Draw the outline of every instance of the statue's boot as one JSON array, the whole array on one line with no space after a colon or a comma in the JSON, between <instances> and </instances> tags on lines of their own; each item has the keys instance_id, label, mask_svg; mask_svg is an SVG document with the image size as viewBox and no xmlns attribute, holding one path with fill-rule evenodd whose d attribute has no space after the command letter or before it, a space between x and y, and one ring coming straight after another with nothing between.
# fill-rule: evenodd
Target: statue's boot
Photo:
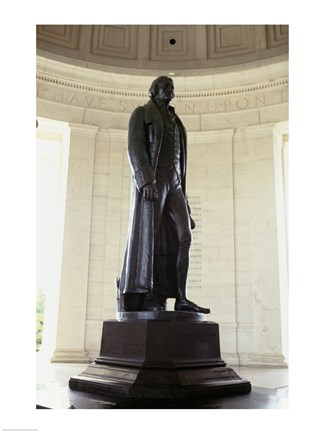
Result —
<instances>
[{"instance_id":1,"label":"statue's boot","mask_svg":"<svg viewBox=\"0 0 324 432\"><path fill-rule=\"evenodd\" d=\"M179 300L177 299L175 303L175 311L197 312L200 313L208 314L210 313L210 309L201 307L196 304L192 302L187 299L183 299Z\"/></svg>"},{"instance_id":2,"label":"statue's boot","mask_svg":"<svg viewBox=\"0 0 324 432\"><path fill-rule=\"evenodd\" d=\"M163 302L159 301L159 299L154 296L153 292L149 292L145 297L142 306L142 311L161 311L166 310L166 301Z\"/></svg>"},{"instance_id":3,"label":"statue's boot","mask_svg":"<svg viewBox=\"0 0 324 432\"><path fill-rule=\"evenodd\" d=\"M210 313L210 309L201 307L186 298L186 284L189 265L189 247L180 247L179 250L177 260L177 295L174 309L177 311L195 312L207 314Z\"/></svg>"}]
</instances>

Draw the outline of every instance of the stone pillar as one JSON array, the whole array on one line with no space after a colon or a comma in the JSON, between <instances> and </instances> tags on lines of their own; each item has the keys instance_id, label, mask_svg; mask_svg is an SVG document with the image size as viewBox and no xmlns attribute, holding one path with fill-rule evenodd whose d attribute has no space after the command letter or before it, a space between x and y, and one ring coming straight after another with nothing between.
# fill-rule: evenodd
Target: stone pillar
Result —
<instances>
[{"instance_id":1,"label":"stone pillar","mask_svg":"<svg viewBox=\"0 0 324 432\"><path fill-rule=\"evenodd\" d=\"M278 214L277 189L276 183L277 179L277 165L274 148L274 124L266 124L246 128L246 132L249 151L250 167L251 230L251 260L252 282L253 335L253 347L248 364L286 366L282 350L282 336L280 290L280 237L285 241L285 236L280 233L280 218Z\"/></svg>"},{"instance_id":2,"label":"stone pillar","mask_svg":"<svg viewBox=\"0 0 324 432\"><path fill-rule=\"evenodd\" d=\"M57 334L55 351L52 358L52 362L90 362L85 349L85 328L88 282L90 241L93 183L94 155L95 141L98 128L81 124L70 124L70 145L66 202L63 251Z\"/></svg>"},{"instance_id":3,"label":"stone pillar","mask_svg":"<svg viewBox=\"0 0 324 432\"><path fill-rule=\"evenodd\" d=\"M235 269L236 291L237 321L237 353L239 357L240 365L249 365L249 357L253 349L253 307L252 298L253 286L252 263L251 229L253 229L251 221L252 214L251 201L251 192L249 144L245 128L237 128L233 138L233 166L234 188L234 215L235 237Z\"/></svg>"},{"instance_id":4,"label":"stone pillar","mask_svg":"<svg viewBox=\"0 0 324 432\"><path fill-rule=\"evenodd\" d=\"M276 211L277 225L278 259L279 282L280 304L281 330L281 339L282 353L287 363L289 355L288 348L288 314L289 308L288 303L289 289L288 266L288 172L287 174L288 166L288 122L280 122L275 125L273 133L274 160L275 180Z\"/></svg>"}]
</instances>

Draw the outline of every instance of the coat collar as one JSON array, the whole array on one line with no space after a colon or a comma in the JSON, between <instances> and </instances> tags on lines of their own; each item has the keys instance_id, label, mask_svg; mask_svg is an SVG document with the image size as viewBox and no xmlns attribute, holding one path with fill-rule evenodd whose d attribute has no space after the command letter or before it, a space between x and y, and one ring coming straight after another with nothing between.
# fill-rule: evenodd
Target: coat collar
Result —
<instances>
[{"instance_id":1,"label":"coat collar","mask_svg":"<svg viewBox=\"0 0 324 432\"><path fill-rule=\"evenodd\" d=\"M146 105L145 116L145 121L146 123L157 122L161 124L162 126L162 120L159 108L158 107L152 99L150 99ZM168 109L169 109L176 115L174 106L169 105Z\"/></svg>"},{"instance_id":2,"label":"coat collar","mask_svg":"<svg viewBox=\"0 0 324 432\"><path fill-rule=\"evenodd\" d=\"M158 123L159 126L162 126L162 120L160 112L158 108L154 102L152 101L154 100L149 100L145 107L146 107L145 112L145 122L148 123Z\"/></svg>"}]
</instances>

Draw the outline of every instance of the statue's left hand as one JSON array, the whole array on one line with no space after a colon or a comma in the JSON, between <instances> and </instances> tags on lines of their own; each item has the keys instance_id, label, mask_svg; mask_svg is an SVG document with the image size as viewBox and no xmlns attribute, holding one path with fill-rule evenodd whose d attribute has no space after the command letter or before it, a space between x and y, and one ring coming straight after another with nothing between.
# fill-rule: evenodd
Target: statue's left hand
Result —
<instances>
[{"instance_id":1,"label":"statue's left hand","mask_svg":"<svg viewBox=\"0 0 324 432\"><path fill-rule=\"evenodd\" d=\"M153 183L149 183L143 187L142 192L144 196L145 199L149 201L153 201L158 198L158 192L155 184Z\"/></svg>"},{"instance_id":2,"label":"statue's left hand","mask_svg":"<svg viewBox=\"0 0 324 432\"><path fill-rule=\"evenodd\" d=\"M191 230L195 230L194 229L196 226L196 224L194 220L193 220L191 216L190 217L190 222Z\"/></svg>"}]
</instances>

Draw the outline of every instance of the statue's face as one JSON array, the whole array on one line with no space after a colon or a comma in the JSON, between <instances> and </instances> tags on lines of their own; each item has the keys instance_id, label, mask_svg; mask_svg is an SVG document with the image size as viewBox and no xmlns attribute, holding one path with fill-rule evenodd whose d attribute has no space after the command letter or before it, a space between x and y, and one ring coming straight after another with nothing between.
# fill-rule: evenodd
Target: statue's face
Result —
<instances>
[{"instance_id":1,"label":"statue's face","mask_svg":"<svg viewBox=\"0 0 324 432\"><path fill-rule=\"evenodd\" d=\"M175 97L174 91L174 87L173 82L171 79L168 79L161 82L159 90L156 96L155 97L156 99L165 100L169 100L169 101Z\"/></svg>"}]
</instances>

